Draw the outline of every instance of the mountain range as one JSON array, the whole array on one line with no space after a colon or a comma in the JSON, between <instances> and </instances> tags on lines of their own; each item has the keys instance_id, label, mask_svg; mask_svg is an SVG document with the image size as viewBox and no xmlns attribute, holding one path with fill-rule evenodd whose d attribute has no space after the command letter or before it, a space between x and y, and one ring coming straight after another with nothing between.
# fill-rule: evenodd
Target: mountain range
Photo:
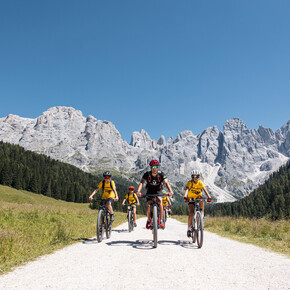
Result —
<instances>
[{"instance_id":1,"label":"mountain range","mask_svg":"<svg viewBox=\"0 0 290 290\"><path fill-rule=\"evenodd\" d=\"M139 132L133 132L130 144L123 140L119 132L111 122L99 120L92 116L84 117L81 111L68 107L59 106L50 108L35 119L21 117L11 114L0 119L0 140L21 146L28 150L34 151L74 165L88 172L97 172L108 169L128 178L140 179L143 172L148 169L149 161L154 158L159 160L161 164L161 170L166 173L175 190L182 192L185 183L190 177L191 170L196 169L202 171L202 179L214 197L219 201L232 201L244 197L267 179L270 174L286 163L290 156L290 120L276 131L262 126L253 130L249 129L243 121L238 118L233 118L226 121L221 132L214 126L206 129L196 137L190 130L180 132L175 138L171 137L167 140L162 135L158 140L150 138L149 134L143 129Z\"/></svg>"}]
</instances>

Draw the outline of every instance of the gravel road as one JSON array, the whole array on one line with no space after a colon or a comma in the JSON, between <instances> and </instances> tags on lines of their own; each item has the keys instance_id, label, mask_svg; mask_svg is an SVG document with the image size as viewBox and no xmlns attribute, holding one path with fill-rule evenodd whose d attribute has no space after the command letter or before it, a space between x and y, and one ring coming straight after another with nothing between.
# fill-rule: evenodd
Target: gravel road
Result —
<instances>
[{"instance_id":1,"label":"gravel road","mask_svg":"<svg viewBox=\"0 0 290 290\"><path fill-rule=\"evenodd\" d=\"M126 223L113 230L111 239L98 243L95 238L69 246L50 255L44 256L39 259L0 277L0 289L137 289L290 289L290 260L284 256L266 251L260 248L230 240L205 231L204 246L199 250L186 236L186 225L173 219L167 220L166 229L158 231L159 243L157 249L153 248L151 231L145 229L146 218L138 219L136 230L129 234Z\"/></svg>"}]
</instances>

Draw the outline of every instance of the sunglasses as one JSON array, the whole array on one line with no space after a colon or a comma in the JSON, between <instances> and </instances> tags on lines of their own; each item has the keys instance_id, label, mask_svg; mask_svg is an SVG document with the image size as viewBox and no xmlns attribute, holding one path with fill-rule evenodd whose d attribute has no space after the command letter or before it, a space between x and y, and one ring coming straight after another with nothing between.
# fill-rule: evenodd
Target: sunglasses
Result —
<instances>
[{"instance_id":1,"label":"sunglasses","mask_svg":"<svg viewBox=\"0 0 290 290\"><path fill-rule=\"evenodd\" d=\"M192 175L192 178L200 178L200 175Z\"/></svg>"},{"instance_id":2,"label":"sunglasses","mask_svg":"<svg viewBox=\"0 0 290 290\"><path fill-rule=\"evenodd\" d=\"M152 169L154 169L158 168L158 166L151 166Z\"/></svg>"},{"instance_id":3,"label":"sunglasses","mask_svg":"<svg viewBox=\"0 0 290 290\"><path fill-rule=\"evenodd\" d=\"M104 179L110 179L110 177L109 176L105 176Z\"/></svg>"}]
</instances>

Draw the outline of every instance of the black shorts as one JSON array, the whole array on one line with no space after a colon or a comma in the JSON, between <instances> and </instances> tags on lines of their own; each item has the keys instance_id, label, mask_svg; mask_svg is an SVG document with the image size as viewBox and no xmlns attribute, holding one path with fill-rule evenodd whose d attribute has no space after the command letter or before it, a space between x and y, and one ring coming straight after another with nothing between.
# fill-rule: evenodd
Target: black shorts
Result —
<instances>
[{"instance_id":1,"label":"black shorts","mask_svg":"<svg viewBox=\"0 0 290 290\"><path fill-rule=\"evenodd\" d=\"M153 195L151 196L156 195L161 195L162 194L162 190L157 190L159 191L151 191L146 193L146 195ZM153 200L154 197L149 196L151 197L146 197L147 201L147 202Z\"/></svg>"},{"instance_id":2,"label":"black shorts","mask_svg":"<svg viewBox=\"0 0 290 290\"><path fill-rule=\"evenodd\" d=\"M113 198L110 198L106 199L102 199L101 202L102 205L106 205L107 201L108 202L112 203L114 199Z\"/></svg>"}]
</instances>

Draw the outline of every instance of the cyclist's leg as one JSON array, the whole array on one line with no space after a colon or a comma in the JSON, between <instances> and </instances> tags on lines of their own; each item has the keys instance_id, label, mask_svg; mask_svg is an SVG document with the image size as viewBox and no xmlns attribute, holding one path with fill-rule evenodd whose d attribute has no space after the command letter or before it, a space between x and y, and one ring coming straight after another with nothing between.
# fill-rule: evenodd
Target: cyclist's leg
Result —
<instances>
[{"instance_id":1,"label":"cyclist's leg","mask_svg":"<svg viewBox=\"0 0 290 290\"><path fill-rule=\"evenodd\" d=\"M136 208L134 205L133 210L134 223L136 223Z\"/></svg>"},{"instance_id":2,"label":"cyclist's leg","mask_svg":"<svg viewBox=\"0 0 290 290\"><path fill-rule=\"evenodd\" d=\"M160 212L160 221L163 220L163 211L162 198L160 197L158 197L158 201Z\"/></svg>"},{"instance_id":3,"label":"cyclist's leg","mask_svg":"<svg viewBox=\"0 0 290 290\"><path fill-rule=\"evenodd\" d=\"M109 211L109 212L112 216L114 214L113 209L111 203L111 199L108 199L106 202L106 206Z\"/></svg>"},{"instance_id":4,"label":"cyclist's leg","mask_svg":"<svg viewBox=\"0 0 290 290\"><path fill-rule=\"evenodd\" d=\"M192 221L194 214L194 205L193 203L189 203L188 205L189 207L189 211L188 224L188 228L190 228L192 223Z\"/></svg>"},{"instance_id":5,"label":"cyclist's leg","mask_svg":"<svg viewBox=\"0 0 290 290\"><path fill-rule=\"evenodd\" d=\"M200 197L197 197L197 199L201 199L200 203L199 201L200 207L203 215L204 217L204 201L202 200L202 196L198 196Z\"/></svg>"},{"instance_id":6,"label":"cyclist's leg","mask_svg":"<svg viewBox=\"0 0 290 290\"><path fill-rule=\"evenodd\" d=\"M149 221L151 219L150 214L150 210L151 200L148 200L147 203L147 220Z\"/></svg>"}]
</instances>

